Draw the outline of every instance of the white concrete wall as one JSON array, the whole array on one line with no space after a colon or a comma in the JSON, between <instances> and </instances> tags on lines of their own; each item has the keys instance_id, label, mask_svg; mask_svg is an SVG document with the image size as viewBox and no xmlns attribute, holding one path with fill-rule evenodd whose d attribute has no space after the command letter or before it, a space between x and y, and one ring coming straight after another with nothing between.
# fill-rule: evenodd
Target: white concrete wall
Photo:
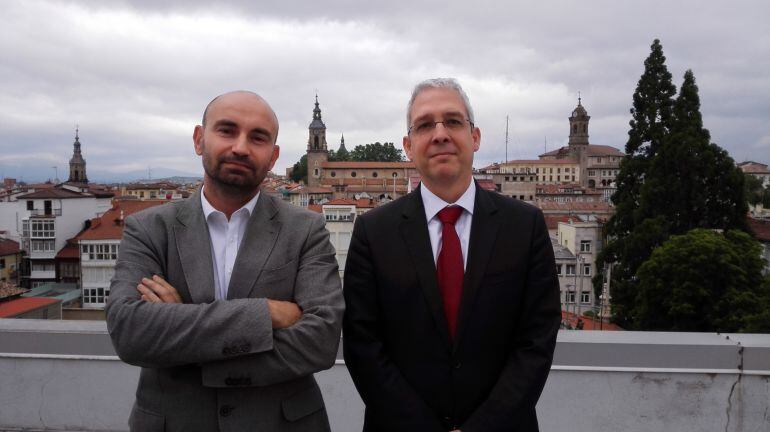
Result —
<instances>
[{"instance_id":1,"label":"white concrete wall","mask_svg":"<svg viewBox=\"0 0 770 432\"><path fill-rule=\"evenodd\" d=\"M689 333L605 332L562 331L559 335L553 368L537 408L541 431L600 432L630 431L723 432L767 432L770 419L770 335L728 335ZM103 322L53 322L42 320L0 320L0 430L95 431L124 431L132 402L139 369L120 362L114 355ZM333 432L359 432L363 421L363 405L342 361L331 369L317 374L327 407Z\"/></svg>"}]
</instances>

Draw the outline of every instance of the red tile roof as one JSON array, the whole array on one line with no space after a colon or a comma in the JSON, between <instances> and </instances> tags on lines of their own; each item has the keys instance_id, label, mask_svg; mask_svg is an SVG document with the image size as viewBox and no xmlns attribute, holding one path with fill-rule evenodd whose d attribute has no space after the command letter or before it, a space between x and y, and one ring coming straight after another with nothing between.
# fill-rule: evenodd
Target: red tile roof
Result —
<instances>
[{"instance_id":1,"label":"red tile roof","mask_svg":"<svg viewBox=\"0 0 770 432\"><path fill-rule=\"evenodd\" d=\"M122 238L123 224L119 222L121 217L121 211L124 218L139 211L169 202L165 200L115 200L111 209L106 212L99 218L92 219L91 226L75 237L78 240L118 240Z\"/></svg>"},{"instance_id":2,"label":"red tile roof","mask_svg":"<svg viewBox=\"0 0 770 432\"><path fill-rule=\"evenodd\" d=\"M583 321L583 326L582 330L592 330L615 331L623 331L622 328L615 324L607 322L602 322L599 320L584 316L578 318ZM574 329L577 324L576 315L570 312L562 311L562 322L567 321Z\"/></svg>"},{"instance_id":3,"label":"red tile roof","mask_svg":"<svg viewBox=\"0 0 770 432\"><path fill-rule=\"evenodd\" d=\"M322 213L322 205L312 204L307 206L307 209L314 212L318 213Z\"/></svg>"},{"instance_id":4,"label":"red tile roof","mask_svg":"<svg viewBox=\"0 0 770 432\"><path fill-rule=\"evenodd\" d=\"M4 256L14 254L20 253L20 246L18 242L8 239L0 239L0 256Z\"/></svg>"},{"instance_id":5,"label":"red tile roof","mask_svg":"<svg viewBox=\"0 0 770 432\"><path fill-rule=\"evenodd\" d=\"M751 218L748 218L748 223L750 228L754 234L755 238L760 241L765 242L770 242L770 220L763 220Z\"/></svg>"},{"instance_id":6,"label":"red tile roof","mask_svg":"<svg viewBox=\"0 0 770 432\"><path fill-rule=\"evenodd\" d=\"M494 181L490 179L476 179L478 186L485 190L490 191L496 191L496 187Z\"/></svg>"},{"instance_id":7,"label":"red tile roof","mask_svg":"<svg viewBox=\"0 0 770 432\"><path fill-rule=\"evenodd\" d=\"M326 187L318 187L312 186L314 187L306 186L308 187L296 188L292 190L288 194L330 194L334 192L332 188Z\"/></svg>"},{"instance_id":8,"label":"red tile roof","mask_svg":"<svg viewBox=\"0 0 770 432\"><path fill-rule=\"evenodd\" d=\"M559 215L546 214L544 216L547 227L550 230L554 230L558 228L558 223L561 222L567 223L572 222L582 222L581 218L577 216Z\"/></svg>"},{"instance_id":9,"label":"red tile roof","mask_svg":"<svg viewBox=\"0 0 770 432\"><path fill-rule=\"evenodd\" d=\"M27 312L35 310L60 302L60 300L51 298L25 297L16 299L5 302L0 302L0 318L11 318Z\"/></svg>"},{"instance_id":10,"label":"red tile roof","mask_svg":"<svg viewBox=\"0 0 770 432\"><path fill-rule=\"evenodd\" d=\"M578 164L578 161L568 158L563 159L529 160L516 160L508 161L508 163L504 163L500 164L500 167L515 165L542 165L565 164ZM554 152L549 152L549 154ZM534 172L530 174L535 174Z\"/></svg>"}]
</instances>

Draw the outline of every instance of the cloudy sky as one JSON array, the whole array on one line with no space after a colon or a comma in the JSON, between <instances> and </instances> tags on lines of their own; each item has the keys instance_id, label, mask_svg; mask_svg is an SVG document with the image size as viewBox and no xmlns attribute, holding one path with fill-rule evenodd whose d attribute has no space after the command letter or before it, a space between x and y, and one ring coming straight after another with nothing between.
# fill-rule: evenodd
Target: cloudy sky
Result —
<instances>
[{"instance_id":1,"label":"cloudy sky","mask_svg":"<svg viewBox=\"0 0 770 432\"><path fill-rule=\"evenodd\" d=\"M251 89L261 94L273 105L281 122L280 142L282 153L275 171L282 172L303 154L316 91L321 104L330 147L336 149L344 132L347 148L375 141L400 143L405 130L405 106L413 84L428 77L449 76L458 78L470 96L482 134L482 146L476 157L476 167L505 159L506 116L510 117L508 158L531 158L567 143L568 118L580 92L591 119L589 130L591 143L625 147L632 96L653 39L660 38L677 87L686 69L693 69L700 91L704 121L714 140L738 160L770 161L770 3L764 0L733 2L701 1L560 1L526 2L504 0L375 2L340 0L326 2L284 1L59 1L31 0L4 3L0 31L0 175L30 180L66 174L76 123L92 180L120 173L172 170L195 174L203 172L192 148L191 133L206 103L215 95L233 89Z\"/></svg>"}]
</instances>

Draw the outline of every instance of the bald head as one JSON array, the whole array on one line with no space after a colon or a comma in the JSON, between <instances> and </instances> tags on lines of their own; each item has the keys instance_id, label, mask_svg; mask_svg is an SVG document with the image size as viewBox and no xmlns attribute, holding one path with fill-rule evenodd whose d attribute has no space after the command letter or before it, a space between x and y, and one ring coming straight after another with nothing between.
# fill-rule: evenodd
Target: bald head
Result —
<instances>
[{"instance_id":1,"label":"bald head","mask_svg":"<svg viewBox=\"0 0 770 432\"><path fill-rule=\"evenodd\" d=\"M278 121L276 114L266 100L259 95L253 92L245 90L236 90L218 95L208 103L203 113L201 125L206 128L208 115L210 110L221 103L251 104L252 103L263 106L268 110L275 122L277 133Z\"/></svg>"}]
</instances>

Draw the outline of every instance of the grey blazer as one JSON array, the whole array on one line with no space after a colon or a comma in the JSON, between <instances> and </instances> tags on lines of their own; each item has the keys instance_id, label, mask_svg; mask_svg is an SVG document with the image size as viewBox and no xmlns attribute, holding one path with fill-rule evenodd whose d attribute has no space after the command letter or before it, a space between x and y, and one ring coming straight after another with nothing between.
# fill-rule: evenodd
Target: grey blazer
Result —
<instances>
[{"instance_id":1,"label":"grey blazer","mask_svg":"<svg viewBox=\"0 0 770 432\"><path fill-rule=\"evenodd\" d=\"M329 426L321 393L312 374L333 365L338 347L344 303L334 251L320 215L292 206L264 193L260 195L245 232L232 273L227 300L215 301L210 238L202 210L199 191L185 201L162 205L140 212L127 218L106 310L108 329L117 353L124 362L142 367L134 405L129 420L131 431L327 431ZM142 277L159 274L177 289L184 304L153 303L141 301L136 287ZM273 331L266 299L295 301L303 311L301 319L289 328Z\"/></svg>"}]
</instances>

